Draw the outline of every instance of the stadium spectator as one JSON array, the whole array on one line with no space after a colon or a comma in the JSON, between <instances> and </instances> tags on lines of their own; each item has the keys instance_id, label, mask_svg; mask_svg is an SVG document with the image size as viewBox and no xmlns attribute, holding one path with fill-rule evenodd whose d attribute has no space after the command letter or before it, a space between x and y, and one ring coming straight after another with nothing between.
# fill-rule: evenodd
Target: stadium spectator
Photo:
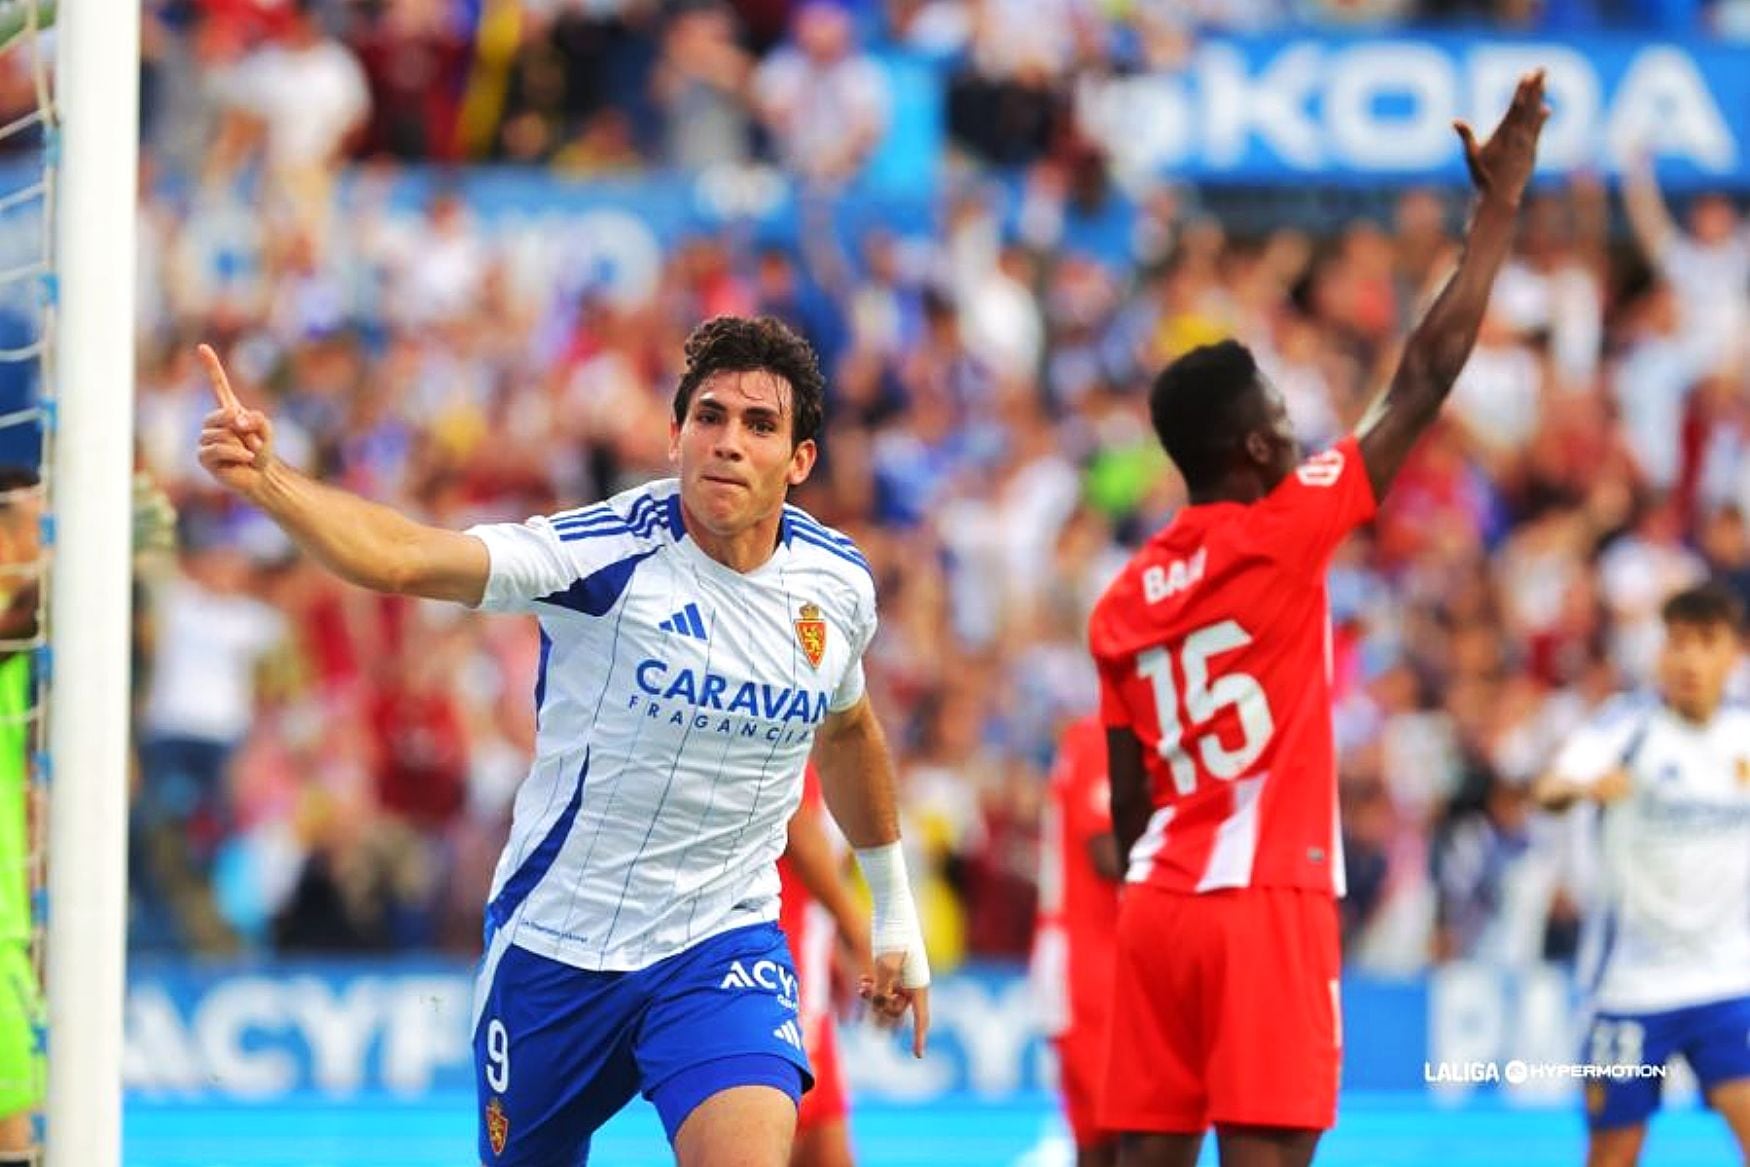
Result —
<instances>
[{"instance_id":1,"label":"stadium spectator","mask_svg":"<svg viewBox=\"0 0 1750 1167\"><path fill-rule=\"evenodd\" d=\"M322 234L329 213L336 166L355 144L370 114L370 90L355 51L323 30L314 0L297 0L277 35L241 59L226 79L225 98L233 118L226 131L258 145L272 189L293 221Z\"/></svg>"},{"instance_id":2,"label":"stadium spectator","mask_svg":"<svg viewBox=\"0 0 1750 1167\"><path fill-rule=\"evenodd\" d=\"M877 64L857 47L851 14L836 0L808 0L797 8L793 20L793 42L777 50L760 65L754 79L755 100L763 123L773 136L781 162L805 181L832 186L858 175L886 132L891 101L886 78Z\"/></svg>"},{"instance_id":3,"label":"stadium spectator","mask_svg":"<svg viewBox=\"0 0 1750 1167\"><path fill-rule=\"evenodd\" d=\"M461 105L472 51L471 34L463 7L438 0L396 0L376 6L357 6L348 38L357 53L371 93L371 114L359 149L367 156L383 155L409 161L424 160L451 163L460 160Z\"/></svg>"},{"instance_id":4,"label":"stadium spectator","mask_svg":"<svg viewBox=\"0 0 1750 1167\"><path fill-rule=\"evenodd\" d=\"M285 616L255 595L255 567L243 551L215 533L194 535L180 574L164 582L153 606L152 667L141 719L141 780L133 837L157 897L182 901L181 921L201 929L200 933L143 938L204 945L226 944L225 931L210 911L211 883L220 852L236 828L230 774L231 759L250 733L256 708L256 673L267 653L285 640Z\"/></svg>"},{"instance_id":5,"label":"stadium spectator","mask_svg":"<svg viewBox=\"0 0 1750 1167\"><path fill-rule=\"evenodd\" d=\"M681 169L699 171L715 166L745 164L751 153L748 90L755 62L737 42L733 11L715 0L681 6L663 32L661 52L653 74L654 98L666 121L662 160Z\"/></svg>"},{"instance_id":6,"label":"stadium spectator","mask_svg":"<svg viewBox=\"0 0 1750 1167\"><path fill-rule=\"evenodd\" d=\"M1670 286L1677 300L1676 331L1702 364L1711 366L1743 355L1738 351L1746 318L1745 297L1750 285L1750 241L1732 203L1722 195L1704 194L1691 201L1687 231L1679 228L1666 204L1648 159L1642 155L1631 162L1624 188L1625 208L1643 257Z\"/></svg>"}]
</instances>

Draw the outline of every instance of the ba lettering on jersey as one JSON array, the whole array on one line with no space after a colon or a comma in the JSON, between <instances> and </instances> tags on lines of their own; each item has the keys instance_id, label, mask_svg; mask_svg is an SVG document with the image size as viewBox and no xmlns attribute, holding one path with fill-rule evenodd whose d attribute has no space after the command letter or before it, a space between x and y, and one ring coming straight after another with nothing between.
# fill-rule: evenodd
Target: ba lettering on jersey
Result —
<instances>
[{"instance_id":1,"label":"ba lettering on jersey","mask_svg":"<svg viewBox=\"0 0 1750 1167\"><path fill-rule=\"evenodd\" d=\"M1589 785L1620 766L1629 776L1629 795L1603 809L1599 837L1604 899L1588 924L1582 972L1600 1010L1613 1013L1654 1013L1750 994L1750 780L1750 710L1735 706L1722 707L1706 727L1688 724L1650 695L1615 698L1565 744L1551 767L1563 779Z\"/></svg>"},{"instance_id":2,"label":"ba lettering on jersey","mask_svg":"<svg viewBox=\"0 0 1750 1167\"><path fill-rule=\"evenodd\" d=\"M724 931L777 918L777 859L815 732L830 713L853 706L864 692L860 658L876 628L873 584L867 563L849 539L788 506L774 557L752 572L738 573L710 558L685 534L676 482L668 480L622 494L602 504L526 522L472 528L489 549L491 568L483 609L535 614L541 625L536 757L515 802L512 832L496 872L486 922L495 945L512 944L587 970L641 969Z\"/></svg>"},{"instance_id":3,"label":"ba lettering on jersey","mask_svg":"<svg viewBox=\"0 0 1750 1167\"><path fill-rule=\"evenodd\" d=\"M1330 555L1350 531L1373 516L1376 501L1353 438L1304 462L1261 501L1189 506L1140 550L1099 601L1091 621L1091 646L1101 674L1103 724L1131 730L1142 744L1154 810L1145 834L1128 857L1127 879L1187 892L1250 886L1303 887L1341 894L1343 883L1331 717L1329 618L1325 574Z\"/></svg>"},{"instance_id":4,"label":"ba lettering on jersey","mask_svg":"<svg viewBox=\"0 0 1750 1167\"><path fill-rule=\"evenodd\" d=\"M1184 592L1202 581L1207 562L1207 548L1200 547L1187 559L1176 559L1167 565L1154 564L1146 567L1141 574L1145 598L1149 604L1153 604L1169 599Z\"/></svg>"}]
</instances>

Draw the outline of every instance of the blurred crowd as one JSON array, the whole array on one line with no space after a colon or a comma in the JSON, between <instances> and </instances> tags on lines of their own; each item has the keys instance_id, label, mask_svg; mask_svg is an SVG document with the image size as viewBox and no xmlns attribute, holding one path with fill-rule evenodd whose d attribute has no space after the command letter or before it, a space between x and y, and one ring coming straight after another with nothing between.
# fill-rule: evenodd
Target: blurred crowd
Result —
<instances>
[{"instance_id":1,"label":"blurred crowd","mask_svg":"<svg viewBox=\"0 0 1750 1167\"><path fill-rule=\"evenodd\" d=\"M895 753L935 963L1025 956L1031 934L1041 801L1059 727L1093 707L1096 681L1082 645L1088 607L1134 546L1184 501L1146 423L1145 388L1160 364L1198 344L1234 335L1256 348L1311 449L1351 428L1390 372L1403 332L1451 265L1464 209L1454 192L1404 191L1391 216L1305 233L1229 234L1219 203L1164 186L1137 202L1122 263L1077 250L1062 229L1102 162L1062 121L1056 95L1074 71L1164 52L1207 27L1439 17L1726 28L1738 5L1609 0L1219 0L576 3L413 0L331 5L209 0L151 6L148 25L138 416L139 458L181 511L180 562L141 580L132 936L138 948L355 952L478 948L480 907L533 740L534 623L355 591L298 557L274 527L221 493L195 463L195 438L210 398L192 351L198 339L220 345L245 400L272 412L281 455L320 477L448 527L552 512L666 474L666 428L683 336L704 317L769 312L794 324L821 352L831 386L822 464L795 501L855 537L878 574L883 619L868 671ZM1582 179L1537 195L1447 418L1418 452L1377 523L1342 550L1333 574L1350 961L1400 971L1455 957L1529 960L1570 955L1591 887L1582 823L1534 814L1525 789L1565 732L1616 687L1646 683L1664 594L1711 571L1750 597L1750 411L1743 352L1750 237L1726 199L1694 199L1677 222L1646 172L1629 185L1630 236L1611 235L1618 194ZM664 252L647 287L611 294L495 232L444 182L411 212L386 196L401 163L539 162L580 174L665 166L689 171L762 159L807 182L798 248L735 231L691 235ZM955 159L934 228L836 232L822 211L887 132L888 96L876 56L900 48L941 58ZM1031 167L1017 228L978 177L997 163Z\"/></svg>"},{"instance_id":2,"label":"blurred crowd","mask_svg":"<svg viewBox=\"0 0 1750 1167\"><path fill-rule=\"evenodd\" d=\"M1080 82L1114 74L1174 68L1202 34L1313 28L1359 29L1444 24L1558 34L1607 28L1648 34L1750 36L1750 0L147 0L144 97L147 130L166 166L211 176L254 146L289 193L320 203L332 162L343 157L544 164L577 175L774 162L819 182L854 176L885 128L890 97L877 58L907 52L943 65L949 128L960 146L987 162L1024 162L1063 144Z\"/></svg>"}]
</instances>

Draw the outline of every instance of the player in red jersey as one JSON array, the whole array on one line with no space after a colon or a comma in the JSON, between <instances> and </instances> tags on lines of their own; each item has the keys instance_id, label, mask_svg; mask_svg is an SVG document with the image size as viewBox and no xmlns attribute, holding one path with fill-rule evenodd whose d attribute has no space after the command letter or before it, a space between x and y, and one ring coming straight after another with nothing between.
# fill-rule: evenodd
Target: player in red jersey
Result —
<instances>
[{"instance_id":1,"label":"player in red jersey","mask_svg":"<svg viewBox=\"0 0 1750 1167\"><path fill-rule=\"evenodd\" d=\"M1340 1056L1337 897L1343 888L1329 677L1328 558L1348 532L1369 518L1418 438L1431 423L1469 356L1531 172L1545 111L1542 71L1524 77L1496 133L1481 146L1463 123L1457 126L1478 197L1458 268L1407 340L1393 383L1350 438L1303 463L1279 395L1243 346L1230 342L1193 351L1163 371L1150 391L1153 427L1187 482L1190 504L1142 548L1097 605L1091 624L1092 649L1100 667L1115 832L1127 869L1118 930L1112 1035L1100 1111L1102 1124L1122 1132L1123 1167L1194 1164L1207 1126L1216 1126L1223 1167L1306 1164L1335 1116Z\"/></svg>"},{"instance_id":2,"label":"player in red jersey","mask_svg":"<svg viewBox=\"0 0 1750 1167\"><path fill-rule=\"evenodd\" d=\"M1077 1167L1113 1167L1117 1160L1117 1139L1099 1123L1096 1102L1104 1074L1112 987L1120 873L1117 848L1112 836L1104 732L1099 716L1090 716L1073 723L1063 734L1050 784L1046 826L1043 833L1039 909L1031 973L1059 1059L1060 1090L1077 1151Z\"/></svg>"},{"instance_id":3,"label":"player in red jersey","mask_svg":"<svg viewBox=\"0 0 1750 1167\"><path fill-rule=\"evenodd\" d=\"M790 821L787 848L779 863L781 886L780 926L789 940L799 986L800 1027L816 1083L800 1102L790 1167L853 1167L847 1124L848 1107L833 1016L834 954L841 944L850 948L850 963L860 970L872 967L865 916L852 898L842 877L842 851L827 832L818 775L811 763L805 771L803 801Z\"/></svg>"}]
</instances>

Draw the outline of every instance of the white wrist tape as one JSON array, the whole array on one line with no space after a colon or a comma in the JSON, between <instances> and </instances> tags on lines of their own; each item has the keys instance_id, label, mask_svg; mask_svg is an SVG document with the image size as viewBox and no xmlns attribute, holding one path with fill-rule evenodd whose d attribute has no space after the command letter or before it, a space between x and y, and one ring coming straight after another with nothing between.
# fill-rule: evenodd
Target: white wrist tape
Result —
<instances>
[{"instance_id":1,"label":"white wrist tape","mask_svg":"<svg viewBox=\"0 0 1750 1167\"><path fill-rule=\"evenodd\" d=\"M870 889L872 902L871 922L872 950L876 956L892 952L903 952L905 956L901 980L904 989L926 988L930 982L930 972L914 900L912 895L901 842L856 851L857 860Z\"/></svg>"}]
</instances>

